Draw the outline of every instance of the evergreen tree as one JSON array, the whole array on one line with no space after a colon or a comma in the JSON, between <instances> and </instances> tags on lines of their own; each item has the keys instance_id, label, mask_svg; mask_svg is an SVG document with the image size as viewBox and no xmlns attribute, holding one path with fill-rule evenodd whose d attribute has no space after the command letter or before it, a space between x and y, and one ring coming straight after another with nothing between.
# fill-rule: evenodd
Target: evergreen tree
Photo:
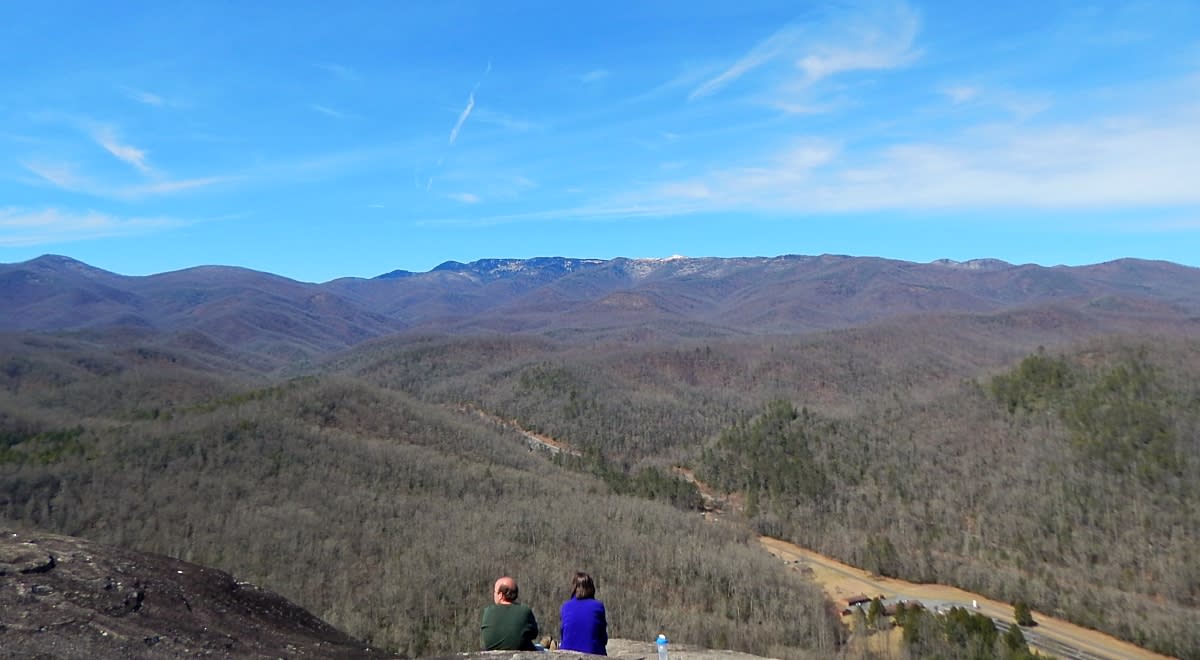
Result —
<instances>
[{"instance_id":1,"label":"evergreen tree","mask_svg":"<svg viewBox=\"0 0 1200 660\"><path fill-rule=\"evenodd\" d=\"M1028 605L1023 601L1017 601L1014 606L1014 619L1019 626L1029 627L1035 625L1031 610Z\"/></svg>"},{"instance_id":2,"label":"evergreen tree","mask_svg":"<svg viewBox=\"0 0 1200 660\"><path fill-rule=\"evenodd\" d=\"M884 629L884 618L885 620L884 608L880 598L876 597L870 603L867 614L867 619L869 624L873 629L880 630Z\"/></svg>"},{"instance_id":3,"label":"evergreen tree","mask_svg":"<svg viewBox=\"0 0 1200 660\"><path fill-rule=\"evenodd\" d=\"M1009 627L1007 631L1002 638L1003 647L1007 650L1009 658L1018 658L1023 657L1028 654L1028 646L1022 631L1018 625L1014 625Z\"/></svg>"}]
</instances>

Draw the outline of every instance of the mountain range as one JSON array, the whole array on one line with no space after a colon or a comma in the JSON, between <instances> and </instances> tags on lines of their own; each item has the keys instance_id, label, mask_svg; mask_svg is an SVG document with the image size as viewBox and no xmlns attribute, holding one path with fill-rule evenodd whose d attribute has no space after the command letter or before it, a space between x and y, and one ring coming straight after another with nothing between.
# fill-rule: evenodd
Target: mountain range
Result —
<instances>
[{"instance_id":1,"label":"mountain range","mask_svg":"<svg viewBox=\"0 0 1200 660\"><path fill-rule=\"evenodd\" d=\"M728 258L580 259L555 257L447 262L425 273L397 270L372 278L345 278L313 284L237 267L205 266L146 276L123 276L62 256L46 255L23 263L0 264L0 331L123 333L229 357L250 356L252 365L265 369L338 351L377 337L399 333L440 334L542 333L562 337L674 338L803 333L844 328L913 315L1008 314L1023 310L1075 329L1067 332L1081 336L1105 332L1193 332L1200 323L1200 269L1159 261L1125 259L1085 266L1016 265L992 259L917 263L880 258L833 255Z\"/></svg>"}]
</instances>

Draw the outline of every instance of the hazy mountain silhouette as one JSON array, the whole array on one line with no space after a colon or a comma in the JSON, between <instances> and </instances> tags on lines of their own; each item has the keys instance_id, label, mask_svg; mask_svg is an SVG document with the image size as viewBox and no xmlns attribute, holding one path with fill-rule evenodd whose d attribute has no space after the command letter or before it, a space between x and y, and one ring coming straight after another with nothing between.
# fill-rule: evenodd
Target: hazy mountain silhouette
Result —
<instances>
[{"instance_id":1,"label":"hazy mountain silhouette","mask_svg":"<svg viewBox=\"0 0 1200 660\"><path fill-rule=\"evenodd\" d=\"M27 262L0 265L0 331L136 330L195 347L211 345L256 356L268 364L307 359L396 332L609 334L637 329L658 336L711 336L753 334L792 334L847 327L898 317L928 314L994 314L1026 309L1033 315L1070 316L1083 333L1146 329L1195 328L1200 318L1200 270L1167 262L1125 259L1083 267L1016 265L986 258L962 263L945 260L924 264L878 258L829 255L729 258L610 259L486 259L467 264L449 261L424 274L397 270L372 279L344 278L316 285L237 267L206 266L147 276L120 276L65 257L47 255Z\"/></svg>"}]
</instances>

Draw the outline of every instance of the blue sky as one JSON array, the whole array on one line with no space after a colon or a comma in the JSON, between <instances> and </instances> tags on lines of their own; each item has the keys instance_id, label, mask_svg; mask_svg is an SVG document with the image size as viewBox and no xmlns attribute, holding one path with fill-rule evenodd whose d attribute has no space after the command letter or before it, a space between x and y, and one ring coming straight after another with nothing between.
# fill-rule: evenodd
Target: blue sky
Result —
<instances>
[{"instance_id":1,"label":"blue sky","mask_svg":"<svg viewBox=\"0 0 1200 660\"><path fill-rule=\"evenodd\" d=\"M237 265L313 282L492 257L762 256L833 253L912 260L997 258L1016 263L1085 264L1129 256L1200 265L1200 2L757 2L753 0L623 2L18 2L7 7L0 43L0 262L18 262L47 253L63 254L121 274L142 275L208 264Z\"/></svg>"}]
</instances>

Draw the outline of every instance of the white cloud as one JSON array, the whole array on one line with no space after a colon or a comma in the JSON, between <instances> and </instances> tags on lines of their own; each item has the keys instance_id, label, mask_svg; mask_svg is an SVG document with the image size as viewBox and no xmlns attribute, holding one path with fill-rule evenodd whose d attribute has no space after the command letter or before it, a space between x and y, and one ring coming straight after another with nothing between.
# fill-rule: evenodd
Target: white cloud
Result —
<instances>
[{"instance_id":1,"label":"white cloud","mask_svg":"<svg viewBox=\"0 0 1200 660\"><path fill-rule=\"evenodd\" d=\"M1097 117L1072 123L1015 121L1011 124L974 126L926 140L864 145L826 139L801 139L744 160L741 164L698 171L692 162L684 165L695 174L683 176L684 169L659 170L661 179L577 203L531 212L440 221L465 224L495 224L548 220L613 220L677 216L715 212L762 213L800 218L821 213L922 212L961 212L965 223L977 211L1064 212L1136 210L1138 218L1154 219L1170 212L1171 228L1192 228L1200 210L1200 187L1195 184L1195 154L1200 152L1200 106L1187 105L1176 108L1155 108L1137 116ZM1125 227L1128 231L1160 231L1140 221Z\"/></svg>"},{"instance_id":2,"label":"white cloud","mask_svg":"<svg viewBox=\"0 0 1200 660\"><path fill-rule=\"evenodd\" d=\"M834 25L821 41L805 44L805 52L795 64L806 74L807 82L812 83L837 74L853 71L888 70L904 66L915 60L919 53L913 48L920 24L915 12L903 4L880 5L858 15L849 16L843 23Z\"/></svg>"},{"instance_id":3,"label":"white cloud","mask_svg":"<svg viewBox=\"0 0 1200 660\"><path fill-rule=\"evenodd\" d=\"M106 125L97 125L92 132L92 136L95 141L112 155L122 161L134 167L145 174L152 174L152 169L146 161L147 152L131 145L121 143L114 127Z\"/></svg>"},{"instance_id":4,"label":"white cloud","mask_svg":"<svg viewBox=\"0 0 1200 660\"><path fill-rule=\"evenodd\" d=\"M826 114L835 110L839 107L837 103L815 103L799 101L780 101L771 101L770 106L787 114L794 115L811 115Z\"/></svg>"},{"instance_id":5,"label":"white cloud","mask_svg":"<svg viewBox=\"0 0 1200 660\"><path fill-rule=\"evenodd\" d=\"M361 75L356 71L348 67L336 64L328 63L318 63L313 66L344 80L353 81L357 81L361 79Z\"/></svg>"},{"instance_id":6,"label":"white cloud","mask_svg":"<svg viewBox=\"0 0 1200 660\"><path fill-rule=\"evenodd\" d=\"M75 165L66 163L50 163L39 161L21 163L23 167L50 183L62 189L73 191L81 191L91 187L91 182L79 174Z\"/></svg>"},{"instance_id":7,"label":"white cloud","mask_svg":"<svg viewBox=\"0 0 1200 660\"><path fill-rule=\"evenodd\" d=\"M217 176L190 179L161 181L146 184L122 186L115 191L115 196L130 199L161 195L166 195L225 183L235 180L231 177Z\"/></svg>"},{"instance_id":8,"label":"white cloud","mask_svg":"<svg viewBox=\"0 0 1200 660\"><path fill-rule=\"evenodd\" d=\"M973 85L959 84L940 88L938 92L954 105L964 105L968 104L999 109L1020 120L1027 120L1043 112L1053 106L1053 97L1046 93L1042 93L1001 88L991 88L985 89Z\"/></svg>"},{"instance_id":9,"label":"white cloud","mask_svg":"<svg viewBox=\"0 0 1200 660\"><path fill-rule=\"evenodd\" d=\"M1191 112L1173 116L1099 120L1075 125L1050 125L1032 129L1021 125L980 129L939 141L900 143L869 151L851 151L848 146L815 142L794 146L748 166L716 170L696 177L665 182L638 194L635 199L670 206L671 201L691 210L700 198L707 210L748 210L793 214L890 210L976 209L995 208L1069 209L1189 206L1200 205L1200 186L1194 185L1194 154L1200 152L1200 117Z\"/></svg>"},{"instance_id":10,"label":"white cloud","mask_svg":"<svg viewBox=\"0 0 1200 660\"><path fill-rule=\"evenodd\" d=\"M706 199L712 197L712 191L706 184L699 182L671 182L663 185L659 190L662 196L670 198L697 199Z\"/></svg>"},{"instance_id":11,"label":"white cloud","mask_svg":"<svg viewBox=\"0 0 1200 660\"><path fill-rule=\"evenodd\" d=\"M338 119L345 119L350 116L345 113L319 104L311 104L310 107L314 111L324 115Z\"/></svg>"},{"instance_id":12,"label":"white cloud","mask_svg":"<svg viewBox=\"0 0 1200 660\"><path fill-rule=\"evenodd\" d=\"M610 72L604 69L595 69L581 76L580 80L585 83L589 84L598 82L609 77L610 76Z\"/></svg>"},{"instance_id":13,"label":"white cloud","mask_svg":"<svg viewBox=\"0 0 1200 660\"><path fill-rule=\"evenodd\" d=\"M976 87L964 85L957 85L942 89L941 93L947 97L953 104L961 104L969 102L977 98L980 94L980 90Z\"/></svg>"},{"instance_id":14,"label":"white cloud","mask_svg":"<svg viewBox=\"0 0 1200 660\"><path fill-rule=\"evenodd\" d=\"M785 68L785 83L781 83L778 76L771 84L778 86L775 93L794 92L833 76L849 72L893 69L908 65L920 55L914 44L920 25L918 15L905 4L893 2L867 2L851 8L850 12L830 17L826 21L788 25L757 44L731 65L693 89L688 98L694 100L714 94L731 83L769 65L781 63ZM776 98L774 103L787 104L788 100ZM795 80L796 71L802 74L800 80Z\"/></svg>"},{"instance_id":15,"label":"white cloud","mask_svg":"<svg viewBox=\"0 0 1200 660\"><path fill-rule=\"evenodd\" d=\"M464 204L475 204L481 201L480 197L476 194L463 192L465 193L455 193L447 195L449 198Z\"/></svg>"},{"instance_id":16,"label":"white cloud","mask_svg":"<svg viewBox=\"0 0 1200 660\"><path fill-rule=\"evenodd\" d=\"M78 173L75 166L69 163L55 163L40 161L22 162L23 167L44 181L64 190L101 197L130 200L165 195L196 189L233 181L232 177L220 176L175 180L159 180L146 183L120 184L100 182Z\"/></svg>"},{"instance_id":17,"label":"white cloud","mask_svg":"<svg viewBox=\"0 0 1200 660\"><path fill-rule=\"evenodd\" d=\"M181 226L186 223L176 219L157 217L138 217L124 218L91 210L82 212L64 211L54 208L30 210L9 207L0 209L0 246L8 247L31 246L52 243L141 234Z\"/></svg>"},{"instance_id":18,"label":"white cloud","mask_svg":"<svg viewBox=\"0 0 1200 660\"><path fill-rule=\"evenodd\" d=\"M143 90L132 88L125 88L126 94L132 99L143 104L159 107L165 104L164 98L157 94Z\"/></svg>"},{"instance_id":19,"label":"white cloud","mask_svg":"<svg viewBox=\"0 0 1200 660\"><path fill-rule=\"evenodd\" d=\"M498 215L431 219L420 220L415 223L420 226L492 226L502 224L549 220L558 221L574 220L585 221L603 221L663 217L704 211L706 207L699 205L688 207L674 203L652 204L613 204L586 205Z\"/></svg>"},{"instance_id":20,"label":"white cloud","mask_svg":"<svg viewBox=\"0 0 1200 660\"><path fill-rule=\"evenodd\" d=\"M538 124L528 121L514 118L498 112L490 110L485 107L477 107L472 110L471 115L475 121L496 126L508 130L516 132L526 132L540 128Z\"/></svg>"},{"instance_id":21,"label":"white cloud","mask_svg":"<svg viewBox=\"0 0 1200 660\"><path fill-rule=\"evenodd\" d=\"M512 182L517 188L524 189L530 189L538 187L537 182L529 178L522 175L514 175L512 178Z\"/></svg>"},{"instance_id":22,"label":"white cloud","mask_svg":"<svg viewBox=\"0 0 1200 660\"><path fill-rule=\"evenodd\" d=\"M711 95L726 85L768 62L796 49L802 40L802 31L793 25L782 29L758 44L719 75L706 81L691 92L688 97L691 100Z\"/></svg>"}]
</instances>

